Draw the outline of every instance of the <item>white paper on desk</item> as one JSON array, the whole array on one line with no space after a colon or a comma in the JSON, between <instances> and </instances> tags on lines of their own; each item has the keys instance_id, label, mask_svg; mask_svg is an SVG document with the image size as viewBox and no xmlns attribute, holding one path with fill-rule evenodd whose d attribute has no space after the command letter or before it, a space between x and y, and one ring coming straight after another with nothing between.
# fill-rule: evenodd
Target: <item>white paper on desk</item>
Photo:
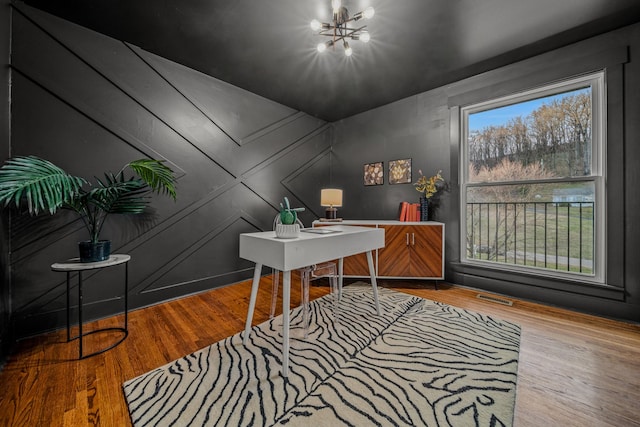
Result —
<instances>
[{"instance_id":1,"label":"white paper on desk","mask_svg":"<svg viewBox=\"0 0 640 427\"><path fill-rule=\"evenodd\" d=\"M320 234L327 234L340 232L343 230L336 230L325 228L306 228L299 231L304 232Z\"/></svg>"}]
</instances>

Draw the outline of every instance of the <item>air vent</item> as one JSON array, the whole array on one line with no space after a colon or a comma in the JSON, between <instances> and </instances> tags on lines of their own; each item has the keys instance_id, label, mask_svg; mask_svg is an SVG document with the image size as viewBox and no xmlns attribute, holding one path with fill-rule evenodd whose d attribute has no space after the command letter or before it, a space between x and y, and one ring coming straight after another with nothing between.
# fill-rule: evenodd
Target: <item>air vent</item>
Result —
<instances>
[{"instance_id":1,"label":"air vent","mask_svg":"<svg viewBox=\"0 0 640 427\"><path fill-rule=\"evenodd\" d=\"M480 299L508 306L512 306L513 302L510 300L493 296L478 294L476 298Z\"/></svg>"}]
</instances>

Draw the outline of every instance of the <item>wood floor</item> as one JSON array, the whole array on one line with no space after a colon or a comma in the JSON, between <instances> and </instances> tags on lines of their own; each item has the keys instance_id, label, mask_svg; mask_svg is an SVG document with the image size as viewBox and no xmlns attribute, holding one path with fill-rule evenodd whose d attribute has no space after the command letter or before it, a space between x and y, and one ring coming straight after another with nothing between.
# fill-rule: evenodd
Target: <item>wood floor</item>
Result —
<instances>
[{"instance_id":1,"label":"wood floor","mask_svg":"<svg viewBox=\"0 0 640 427\"><path fill-rule=\"evenodd\" d=\"M88 425L121 426L131 425L121 387L123 382L242 330L247 308L250 282L243 282L159 305L131 312L129 318L129 335L123 343L106 353L77 361L77 341L67 343L65 330L20 342L0 374L0 426L81 426ZM628 324L517 300L510 307L476 298L478 291L442 284L436 292L430 283L383 281L380 285L426 298L495 316L518 323L522 327L521 350L519 362L515 426L640 426L640 325ZM263 278L254 323L268 319L270 283L269 278ZM86 352L107 344L118 335L102 333L85 342ZM121 315L89 325L93 327L114 326L123 321ZM327 294L326 286L311 286L311 299ZM299 302L299 293L294 288L291 301Z\"/></svg>"}]
</instances>

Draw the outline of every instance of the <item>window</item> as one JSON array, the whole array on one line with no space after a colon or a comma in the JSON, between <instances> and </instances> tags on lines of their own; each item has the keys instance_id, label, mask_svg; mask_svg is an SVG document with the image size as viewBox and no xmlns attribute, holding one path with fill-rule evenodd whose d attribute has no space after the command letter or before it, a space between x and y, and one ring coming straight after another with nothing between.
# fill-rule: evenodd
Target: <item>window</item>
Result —
<instances>
[{"instance_id":1,"label":"window","mask_svg":"<svg viewBox=\"0 0 640 427\"><path fill-rule=\"evenodd\" d=\"M575 279L597 283L604 283L604 161L604 72L599 72L506 97L461 108L462 143L461 152L461 253L463 262Z\"/></svg>"}]
</instances>

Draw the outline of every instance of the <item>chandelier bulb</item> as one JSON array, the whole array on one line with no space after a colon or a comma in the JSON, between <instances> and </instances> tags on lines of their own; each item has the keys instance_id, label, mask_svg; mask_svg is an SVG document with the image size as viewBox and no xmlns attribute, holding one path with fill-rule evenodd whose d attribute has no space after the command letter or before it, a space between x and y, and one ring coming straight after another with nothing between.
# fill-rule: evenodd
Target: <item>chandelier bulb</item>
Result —
<instances>
[{"instance_id":1,"label":"chandelier bulb","mask_svg":"<svg viewBox=\"0 0 640 427\"><path fill-rule=\"evenodd\" d=\"M337 13L341 6L341 0L332 0L331 3L333 10L334 13Z\"/></svg>"},{"instance_id":2,"label":"chandelier bulb","mask_svg":"<svg viewBox=\"0 0 640 427\"><path fill-rule=\"evenodd\" d=\"M370 41L370 34L367 32L365 31L360 34L359 39L361 41L364 43L366 43Z\"/></svg>"},{"instance_id":3,"label":"chandelier bulb","mask_svg":"<svg viewBox=\"0 0 640 427\"><path fill-rule=\"evenodd\" d=\"M318 31L321 29L322 25L317 19L315 19L311 21L310 26L313 31Z\"/></svg>"},{"instance_id":4,"label":"chandelier bulb","mask_svg":"<svg viewBox=\"0 0 640 427\"><path fill-rule=\"evenodd\" d=\"M344 52L347 57L349 57L351 56L353 52L352 49L346 41L345 40L344 45L345 50Z\"/></svg>"},{"instance_id":5,"label":"chandelier bulb","mask_svg":"<svg viewBox=\"0 0 640 427\"><path fill-rule=\"evenodd\" d=\"M319 43L317 46L317 51L321 53L325 51L327 47L328 46L324 43Z\"/></svg>"},{"instance_id":6,"label":"chandelier bulb","mask_svg":"<svg viewBox=\"0 0 640 427\"><path fill-rule=\"evenodd\" d=\"M375 10L373 7L369 6L363 12L363 14L364 18L369 19L370 19L374 16L375 12Z\"/></svg>"}]
</instances>

